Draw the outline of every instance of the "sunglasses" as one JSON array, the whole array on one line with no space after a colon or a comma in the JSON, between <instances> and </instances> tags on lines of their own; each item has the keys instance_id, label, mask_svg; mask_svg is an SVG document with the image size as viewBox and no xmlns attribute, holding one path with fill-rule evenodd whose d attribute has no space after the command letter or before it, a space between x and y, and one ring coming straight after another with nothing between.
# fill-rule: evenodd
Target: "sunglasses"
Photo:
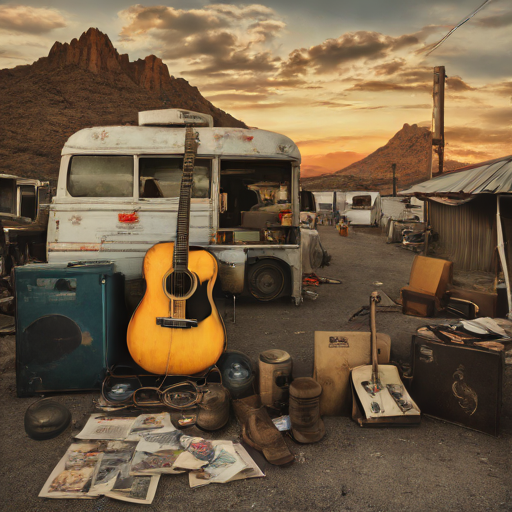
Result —
<instances>
[{"instance_id":1,"label":"sunglasses","mask_svg":"<svg viewBox=\"0 0 512 512\"><path fill-rule=\"evenodd\" d=\"M122 408L131 406L142 407L149 407L164 406L175 409L188 409L193 407L201 401L207 384L215 382L222 384L222 377L220 371L216 366L212 366L201 374L192 376L173 376L135 375L130 367L117 367L109 371L102 384L101 395L106 407Z\"/></svg>"}]
</instances>

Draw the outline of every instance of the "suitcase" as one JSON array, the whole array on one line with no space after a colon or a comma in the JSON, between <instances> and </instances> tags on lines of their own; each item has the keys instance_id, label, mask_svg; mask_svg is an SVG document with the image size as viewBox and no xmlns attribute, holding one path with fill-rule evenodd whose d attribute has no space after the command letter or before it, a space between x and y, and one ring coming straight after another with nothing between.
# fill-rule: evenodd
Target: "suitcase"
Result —
<instances>
[{"instance_id":1,"label":"suitcase","mask_svg":"<svg viewBox=\"0 0 512 512\"><path fill-rule=\"evenodd\" d=\"M320 399L320 414L330 416L343 415L350 416L351 393L349 382L350 372L352 368L371 362L371 334L367 332L345 332L315 331L314 363L314 379L322 386L323 390ZM391 338L386 334L377 333L378 362L382 364L388 363L390 359Z\"/></svg>"},{"instance_id":2,"label":"suitcase","mask_svg":"<svg viewBox=\"0 0 512 512\"><path fill-rule=\"evenodd\" d=\"M424 414L465 427L495 436L499 435L501 410L504 357L504 350L493 350L483 347L453 343L447 343L415 335L412 339L412 365L413 375L410 392Z\"/></svg>"},{"instance_id":3,"label":"suitcase","mask_svg":"<svg viewBox=\"0 0 512 512\"><path fill-rule=\"evenodd\" d=\"M127 353L126 340L127 317L124 299L124 275L114 272L114 264L109 262L68 266L61 264L35 264L15 268L16 322L16 376L17 394L21 397L56 391L99 390L108 367L125 359Z\"/></svg>"}]
</instances>

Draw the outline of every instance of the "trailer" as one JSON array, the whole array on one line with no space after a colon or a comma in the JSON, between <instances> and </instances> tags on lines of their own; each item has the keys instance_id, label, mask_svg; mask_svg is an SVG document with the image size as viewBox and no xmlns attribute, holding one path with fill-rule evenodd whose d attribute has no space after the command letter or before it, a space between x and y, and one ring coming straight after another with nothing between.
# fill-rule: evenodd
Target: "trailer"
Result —
<instances>
[{"instance_id":1,"label":"trailer","mask_svg":"<svg viewBox=\"0 0 512 512\"><path fill-rule=\"evenodd\" d=\"M336 205L340 214L345 216L351 225L362 225L375 226L379 225L382 215L381 197L379 192L356 191L354 192L348 192L338 193Z\"/></svg>"},{"instance_id":2,"label":"trailer","mask_svg":"<svg viewBox=\"0 0 512 512\"><path fill-rule=\"evenodd\" d=\"M128 295L140 296L142 263L145 254L155 243L175 240L186 126L193 125L199 145L195 161L189 228L190 244L207 248L219 260L219 280L224 293L236 295L247 294L261 301L273 300L283 296L291 296L297 305L301 302L303 256L310 263L320 259L312 253L302 254L300 222L299 180L301 155L295 143L286 136L263 130L213 127L212 116L178 109L139 112L139 126L108 126L83 129L71 136L63 147L57 191L50 208L47 251L49 263L103 259L115 262L117 270L126 275ZM320 246L309 242L308 248Z\"/></svg>"}]
</instances>

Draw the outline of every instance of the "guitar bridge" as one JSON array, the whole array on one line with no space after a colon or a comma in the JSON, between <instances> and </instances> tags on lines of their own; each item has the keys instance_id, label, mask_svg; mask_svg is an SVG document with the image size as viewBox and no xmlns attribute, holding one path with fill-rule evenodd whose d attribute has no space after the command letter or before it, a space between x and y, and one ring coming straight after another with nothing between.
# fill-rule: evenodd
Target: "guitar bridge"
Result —
<instances>
[{"instance_id":1,"label":"guitar bridge","mask_svg":"<svg viewBox=\"0 0 512 512\"><path fill-rule=\"evenodd\" d=\"M172 328L176 328L187 329L193 327L198 327L198 321L193 319L183 319L167 317L156 317L156 324L163 327Z\"/></svg>"}]
</instances>

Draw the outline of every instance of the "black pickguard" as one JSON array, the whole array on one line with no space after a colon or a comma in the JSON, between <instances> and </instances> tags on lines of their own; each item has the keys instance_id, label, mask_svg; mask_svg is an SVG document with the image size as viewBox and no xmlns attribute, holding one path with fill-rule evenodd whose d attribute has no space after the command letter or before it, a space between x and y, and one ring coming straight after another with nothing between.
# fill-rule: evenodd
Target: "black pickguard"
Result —
<instances>
[{"instance_id":1,"label":"black pickguard","mask_svg":"<svg viewBox=\"0 0 512 512\"><path fill-rule=\"evenodd\" d=\"M207 292L209 282L208 280L201 284L199 282L196 290L192 296L186 301L186 319L195 319L199 322L201 322L212 314L212 309Z\"/></svg>"}]
</instances>

